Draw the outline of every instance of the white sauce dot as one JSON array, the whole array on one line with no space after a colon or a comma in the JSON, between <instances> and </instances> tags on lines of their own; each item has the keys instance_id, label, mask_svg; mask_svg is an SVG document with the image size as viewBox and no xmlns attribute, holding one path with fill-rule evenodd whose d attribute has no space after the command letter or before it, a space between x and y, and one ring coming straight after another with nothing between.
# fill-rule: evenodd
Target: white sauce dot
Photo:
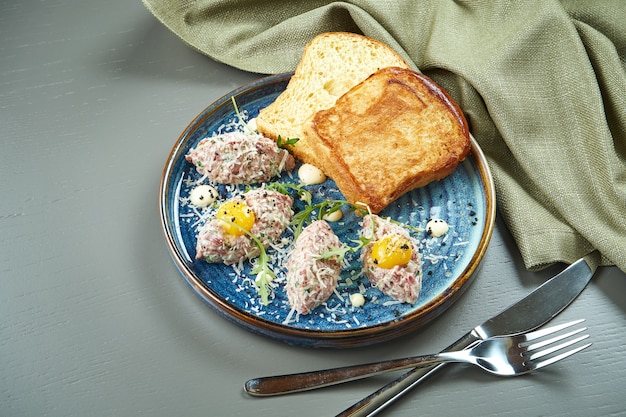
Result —
<instances>
[{"instance_id":1,"label":"white sauce dot","mask_svg":"<svg viewBox=\"0 0 626 417\"><path fill-rule=\"evenodd\" d=\"M365 304L365 300L364 296L360 293L355 293L350 295L350 301L353 307L361 307Z\"/></svg>"},{"instance_id":2,"label":"white sauce dot","mask_svg":"<svg viewBox=\"0 0 626 417\"><path fill-rule=\"evenodd\" d=\"M440 219L432 219L427 223L426 230L429 235L435 237L439 237L447 233L449 229L448 224L444 220Z\"/></svg>"},{"instance_id":3,"label":"white sauce dot","mask_svg":"<svg viewBox=\"0 0 626 417\"><path fill-rule=\"evenodd\" d=\"M304 163L298 170L298 175L302 183L306 185L310 185L319 184L325 181L326 177L324 173L318 168L313 165Z\"/></svg>"},{"instance_id":4,"label":"white sauce dot","mask_svg":"<svg viewBox=\"0 0 626 417\"><path fill-rule=\"evenodd\" d=\"M342 211L341 210L337 210L333 212L325 215L324 214L323 219L329 222L336 222L342 219L343 215Z\"/></svg>"},{"instance_id":5,"label":"white sauce dot","mask_svg":"<svg viewBox=\"0 0 626 417\"><path fill-rule=\"evenodd\" d=\"M219 196L218 191L213 187L209 185L201 185L194 188L190 193L190 200L191 204L197 207L206 207L216 201Z\"/></svg>"}]
</instances>

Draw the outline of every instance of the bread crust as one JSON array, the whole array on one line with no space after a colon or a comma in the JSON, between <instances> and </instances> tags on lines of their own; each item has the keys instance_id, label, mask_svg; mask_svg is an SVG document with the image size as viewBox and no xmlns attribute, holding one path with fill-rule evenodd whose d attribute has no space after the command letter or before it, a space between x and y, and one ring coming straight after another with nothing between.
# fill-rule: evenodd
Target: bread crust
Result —
<instances>
[{"instance_id":1,"label":"bread crust","mask_svg":"<svg viewBox=\"0 0 626 417\"><path fill-rule=\"evenodd\" d=\"M308 144L316 155L318 166L337 183L338 187L348 201L366 203L373 213L378 213L394 200L410 190L443 178L453 172L457 166L468 154L471 148L468 125L460 108L440 86L426 76L406 68L389 67L379 70L344 94L331 108L319 111L304 123L303 132Z\"/></svg>"},{"instance_id":2,"label":"bread crust","mask_svg":"<svg viewBox=\"0 0 626 417\"><path fill-rule=\"evenodd\" d=\"M384 43L358 34L345 32L327 32L314 37L305 47L302 58L284 92L280 94L274 102L260 111L256 121L258 131L265 136L276 140L279 135L283 138L299 138L298 142L289 148L296 158L303 162L321 166L303 131L303 123L318 111L332 107L340 96L381 68L391 66L410 68L409 64L398 54Z\"/></svg>"}]
</instances>

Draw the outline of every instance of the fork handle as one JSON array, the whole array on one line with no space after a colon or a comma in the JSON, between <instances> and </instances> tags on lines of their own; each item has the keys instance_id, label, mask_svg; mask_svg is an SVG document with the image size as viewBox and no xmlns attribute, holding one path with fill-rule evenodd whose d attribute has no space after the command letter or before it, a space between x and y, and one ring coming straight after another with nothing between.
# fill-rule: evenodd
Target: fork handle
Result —
<instances>
[{"instance_id":1,"label":"fork handle","mask_svg":"<svg viewBox=\"0 0 626 417\"><path fill-rule=\"evenodd\" d=\"M441 362L440 364L427 367L412 369L393 381L336 415L335 417L370 417L377 414L399 398L439 370L446 364ZM482 339L472 330L451 345L446 348L443 352L465 349Z\"/></svg>"},{"instance_id":2,"label":"fork handle","mask_svg":"<svg viewBox=\"0 0 626 417\"><path fill-rule=\"evenodd\" d=\"M442 362L454 361L456 356L447 354L431 354L359 365L349 366L315 371L257 378L247 381L244 387L246 392L255 396L266 396L284 394L310 390L364 378L379 374L403 369L426 366Z\"/></svg>"}]
</instances>

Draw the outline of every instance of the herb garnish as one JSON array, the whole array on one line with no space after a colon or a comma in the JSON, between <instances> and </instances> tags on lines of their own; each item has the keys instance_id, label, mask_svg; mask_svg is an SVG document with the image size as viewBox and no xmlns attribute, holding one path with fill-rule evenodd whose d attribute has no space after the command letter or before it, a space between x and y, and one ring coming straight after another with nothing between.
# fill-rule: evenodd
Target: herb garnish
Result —
<instances>
[{"instance_id":1,"label":"herb garnish","mask_svg":"<svg viewBox=\"0 0 626 417\"><path fill-rule=\"evenodd\" d=\"M298 237L304 227L306 222L310 220L316 210L318 215L314 217L318 220L322 219L326 216L340 209L342 206L347 205L353 209L365 213L364 205L351 203L345 200L326 200L316 204L312 204L308 203L304 209L295 215L290 225L295 226L294 233L294 240Z\"/></svg>"},{"instance_id":2,"label":"herb garnish","mask_svg":"<svg viewBox=\"0 0 626 417\"><path fill-rule=\"evenodd\" d=\"M357 240L351 240L349 241L357 244L354 246L350 246L346 243L342 243L339 247L332 248L331 250L327 250L316 256L317 259L329 259L336 258L337 261L341 263L345 257L348 252L355 253L362 248L371 242L373 238L367 238L362 236Z\"/></svg>"},{"instance_id":3,"label":"herb garnish","mask_svg":"<svg viewBox=\"0 0 626 417\"><path fill-rule=\"evenodd\" d=\"M241 230L252 239L259 249L259 255L253 268L250 273L256 276L255 283L257 287L257 292L261 299L262 304L266 307L269 303L269 297L271 293L271 289L270 282L277 277L269 265L270 259L263 244L260 239L241 226L231 221L222 218L216 217L216 219L233 226Z\"/></svg>"},{"instance_id":4,"label":"herb garnish","mask_svg":"<svg viewBox=\"0 0 626 417\"><path fill-rule=\"evenodd\" d=\"M392 217L387 217L386 220L387 220L391 223L396 224L402 227L410 230L417 233L420 233L424 231L424 229L414 226L411 225L407 223L404 223L400 221L390 218Z\"/></svg>"},{"instance_id":5,"label":"herb garnish","mask_svg":"<svg viewBox=\"0 0 626 417\"><path fill-rule=\"evenodd\" d=\"M278 135L276 142L278 147L281 148L285 148L288 146L292 146L296 144L299 140L299 138L289 138L283 139L281 135Z\"/></svg>"},{"instance_id":6,"label":"herb garnish","mask_svg":"<svg viewBox=\"0 0 626 417\"><path fill-rule=\"evenodd\" d=\"M256 131L249 126L243 118L239 110L234 97L235 96L231 96L231 100L237 117L241 124L251 133L257 133Z\"/></svg>"},{"instance_id":7,"label":"herb garnish","mask_svg":"<svg viewBox=\"0 0 626 417\"><path fill-rule=\"evenodd\" d=\"M244 119L238 107L234 96L231 96L231 100L237 117L240 123L251 133L257 133L256 130L252 129L247 123ZM296 144L299 140L299 138L289 138L283 139L281 135L278 135L277 140L276 138L276 143L279 148L287 148L287 146L292 146Z\"/></svg>"},{"instance_id":8,"label":"herb garnish","mask_svg":"<svg viewBox=\"0 0 626 417\"><path fill-rule=\"evenodd\" d=\"M257 237L250 234L250 235L259 248L260 252L259 256L254 267L251 271L252 275L256 275L255 282L257 287L257 291L261 299L262 304L266 306L269 304L269 296L271 293L271 289L270 282L277 277L269 266L270 259L263 245Z\"/></svg>"},{"instance_id":9,"label":"herb garnish","mask_svg":"<svg viewBox=\"0 0 626 417\"><path fill-rule=\"evenodd\" d=\"M350 246L347 244L342 242L340 246L323 252L317 256L317 259L326 259L337 258L337 262L342 262L348 252L355 253L368 244L374 239L375 235L374 231L375 223L373 220L371 223L371 231L372 237L368 238L364 236L360 236L359 239L353 239L349 241L357 244L354 246ZM354 204L344 201L344 203L350 204L355 210L359 210L363 214L365 214L365 209L369 215L372 215L370 208L364 204ZM334 200L338 202L342 200Z\"/></svg>"},{"instance_id":10,"label":"herb garnish","mask_svg":"<svg viewBox=\"0 0 626 417\"><path fill-rule=\"evenodd\" d=\"M282 194L289 195L291 194L291 190L295 191L301 200L305 202L307 206L311 205L312 201L312 197L311 193L307 190L300 184L288 183L277 182L273 182L266 185L265 188L267 189L276 191Z\"/></svg>"}]
</instances>

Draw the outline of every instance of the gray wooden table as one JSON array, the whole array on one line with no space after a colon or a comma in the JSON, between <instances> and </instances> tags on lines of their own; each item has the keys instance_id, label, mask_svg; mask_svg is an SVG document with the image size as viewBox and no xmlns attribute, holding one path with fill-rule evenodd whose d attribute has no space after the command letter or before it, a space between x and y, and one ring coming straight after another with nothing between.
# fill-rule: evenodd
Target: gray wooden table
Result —
<instances>
[{"instance_id":1,"label":"gray wooden table","mask_svg":"<svg viewBox=\"0 0 626 417\"><path fill-rule=\"evenodd\" d=\"M212 61L188 48L149 14L138 1L26 0L0 3L0 337L0 416L307 416L334 415L392 379L390 375L305 394L262 399L246 397L241 388L245 380L254 376L300 371L436 351L449 344L466 331L524 295L560 269L560 265L538 274L525 271L514 243L500 218L478 277L466 293L444 316L417 332L385 344L345 350L296 348L249 333L214 314L184 283L170 259L160 228L158 213L158 185L165 159L181 131L206 105L240 85L259 77ZM615 268L602 268L578 300L558 320L586 318L595 345L574 358L526 378L501 379L464 366L450 366L386 411L387 416L573 416L626 415L626 275Z\"/></svg>"}]
</instances>

